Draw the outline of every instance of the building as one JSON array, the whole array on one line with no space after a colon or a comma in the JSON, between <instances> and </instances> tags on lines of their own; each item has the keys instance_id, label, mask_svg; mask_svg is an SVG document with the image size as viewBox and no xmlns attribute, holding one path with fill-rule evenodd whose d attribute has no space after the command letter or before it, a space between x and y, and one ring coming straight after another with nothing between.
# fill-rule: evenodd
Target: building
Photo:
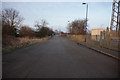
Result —
<instances>
[{"instance_id":1,"label":"building","mask_svg":"<svg viewBox=\"0 0 120 80\"><path fill-rule=\"evenodd\" d=\"M93 39L91 40L100 41L100 37L101 31L106 31L106 29L102 29L101 28L97 29L92 29L91 33L91 37Z\"/></svg>"}]
</instances>

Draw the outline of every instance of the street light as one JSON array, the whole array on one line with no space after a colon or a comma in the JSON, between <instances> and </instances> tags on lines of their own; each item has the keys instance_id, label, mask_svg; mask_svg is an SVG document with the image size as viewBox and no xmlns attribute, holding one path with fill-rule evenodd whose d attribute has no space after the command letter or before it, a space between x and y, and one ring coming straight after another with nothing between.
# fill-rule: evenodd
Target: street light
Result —
<instances>
[{"instance_id":1,"label":"street light","mask_svg":"<svg viewBox=\"0 0 120 80\"><path fill-rule=\"evenodd\" d=\"M88 4L86 3L82 3L84 6L86 4L87 5L86 8L86 23L85 34L86 32L87 25L87 21L88 11Z\"/></svg>"}]
</instances>

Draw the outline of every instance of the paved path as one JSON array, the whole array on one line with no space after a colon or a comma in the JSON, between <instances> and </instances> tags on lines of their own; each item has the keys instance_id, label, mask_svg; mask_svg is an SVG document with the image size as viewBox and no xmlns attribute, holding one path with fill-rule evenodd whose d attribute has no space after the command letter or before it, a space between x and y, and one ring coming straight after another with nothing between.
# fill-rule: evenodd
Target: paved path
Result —
<instances>
[{"instance_id":1,"label":"paved path","mask_svg":"<svg viewBox=\"0 0 120 80\"><path fill-rule=\"evenodd\" d=\"M89 48L103 54L111 57L115 59L120 60L120 56L119 55L120 52L118 51L116 51L108 49L101 47L90 45L84 42L77 42L78 45L81 45Z\"/></svg>"},{"instance_id":2,"label":"paved path","mask_svg":"<svg viewBox=\"0 0 120 80\"><path fill-rule=\"evenodd\" d=\"M52 37L54 38L50 39L47 41L42 42L29 47L19 49L11 53L3 55L3 78L114 78L118 77L118 61L112 58L99 53L87 48L83 46L79 46L73 42L65 38L61 37Z\"/></svg>"}]
</instances>

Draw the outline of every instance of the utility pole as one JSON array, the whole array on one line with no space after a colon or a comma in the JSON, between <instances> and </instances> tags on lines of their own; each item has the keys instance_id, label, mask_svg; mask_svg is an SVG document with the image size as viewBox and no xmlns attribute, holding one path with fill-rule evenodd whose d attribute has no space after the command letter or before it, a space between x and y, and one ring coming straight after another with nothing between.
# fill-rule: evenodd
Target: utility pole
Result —
<instances>
[{"instance_id":1,"label":"utility pole","mask_svg":"<svg viewBox=\"0 0 120 80\"><path fill-rule=\"evenodd\" d=\"M118 5L119 5L118 8L118 26L120 32L120 0L119 0Z\"/></svg>"},{"instance_id":2,"label":"utility pole","mask_svg":"<svg viewBox=\"0 0 120 80\"><path fill-rule=\"evenodd\" d=\"M120 22L119 24L120 18L120 0L113 0L112 11L111 23L110 27L110 31L113 31L111 30L116 29L116 31L120 30L119 25L120 27Z\"/></svg>"},{"instance_id":3,"label":"utility pole","mask_svg":"<svg viewBox=\"0 0 120 80\"><path fill-rule=\"evenodd\" d=\"M88 12L88 4L86 3L82 3L84 6L86 4L87 5L86 8L86 22L85 33L86 35L87 26L87 22L88 18L87 20Z\"/></svg>"},{"instance_id":4,"label":"utility pole","mask_svg":"<svg viewBox=\"0 0 120 80\"><path fill-rule=\"evenodd\" d=\"M86 4L87 5L86 8L86 22L85 33L85 41L86 43L86 38L87 26L87 22L88 18L87 20L88 12L88 4L86 3L82 3L84 6Z\"/></svg>"}]
</instances>

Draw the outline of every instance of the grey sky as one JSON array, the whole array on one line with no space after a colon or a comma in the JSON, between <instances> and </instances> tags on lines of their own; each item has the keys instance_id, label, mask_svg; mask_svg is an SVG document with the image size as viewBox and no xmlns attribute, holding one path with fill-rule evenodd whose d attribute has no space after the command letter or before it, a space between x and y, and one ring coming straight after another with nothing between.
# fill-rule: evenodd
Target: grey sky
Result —
<instances>
[{"instance_id":1,"label":"grey sky","mask_svg":"<svg viewBox=\"0 0 120 80\"><path fill-rule=\"evenodd\" d=\"M30 25L28 26L32 27L34 26L34 22L37 20L46 19L49 24L48 26L52 28L54 29L52 30L58 29L56 30L61 30L66 32L67 31L66 28L69 20L70 22L76 19L83 19L87 16L85 15L86 11L86 5L82 5L82 2L4 2L3 1L2 6L3 9L8 8L13 8L20 12L20 13L25 19L23 23L25 25ZM107 28L105 27L110 26L110 22L112 13L112 2L87 2L89 7L88 10L88 21L89 29L98 28Z\"/></svg>"}]
</instances>

